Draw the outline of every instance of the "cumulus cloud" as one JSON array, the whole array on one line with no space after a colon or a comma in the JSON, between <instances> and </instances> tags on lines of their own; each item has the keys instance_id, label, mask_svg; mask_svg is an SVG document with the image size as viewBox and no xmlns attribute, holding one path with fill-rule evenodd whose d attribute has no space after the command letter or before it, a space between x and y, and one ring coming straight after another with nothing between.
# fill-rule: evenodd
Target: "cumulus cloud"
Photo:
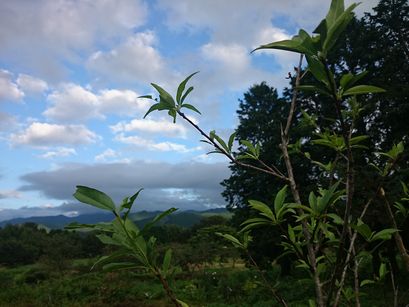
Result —
<instances>
[{"instance_id":1,"label":"cumulus cloud","mask_svg":"<svg viewBox=\"0 0 409 307\"><path fill-rule=\"evenodd\" d=\"M39 157L47 159L51 158L64 157L72 156L77 154L76 150L74 148L60 147L58 148L55 149L57 150L49 151L45 152L45 153L40 155Z\"/></svg>"},{"instance_id":2,"label":"cumulus cloud","mask_svg":"<svg viewBox=\"0 0 409 307\"><path fill-rule=\"evenodd\" d=\"M147 84L151 82L158 82L170 79L170 72L166 68L166 64L164 59L156 48L157 39L153 32L149 31L135 34L127 39L124 43L107 52L101 51L95 52L89 59L87 65L90 70L103 76L108 80L112 80L143 84Z\"/></svg>"},{"instance_id":3,"label":"cumulus cloud","mask_svg":"<svg viewBox=\"0 0 409 307\"><path fill-rule=\"evenodd\" d=\"M76 84L67 83L60 86L60 89L53 91L47 98L50 105L43 113L44 116L59 122L81 122L93 118L103 118L109 114L114 114L131 116L138 112L148 108L148 102L144 99L138 99L139 95L135 92L130 90L106 89L100 90L97 94L88 89Z\"/></svg>"},{"instance_id":4,"label":"cumulus cloud","mask_svg":"<svg viewBox=\"0 0 409 307\"><path fill-rule=\"evenodd\" d=\"M119 153L118 153L114 150L110 148L108 148L103 152L95 157L95 161L98 162L103 162L107 161L107 159L111 158L115 158L119 156Z\"/></svg>"},{"instance_id":5,"label":"cumulus cloud","mask_svg":"<svg viewBox=\"0 0 409 307\"><path fill-rule=\"evenodd\" d=\"M152 162L137 161L130 163L112 163L89 165L65 165L55 170L30 173L20 178L28 184L21 187L21 191L41 191L45 196L55 199L70 200L77 184L93 187L103 191L118 201L124 197L131 195L140 188L144 188L138 208L149 209L162 209L174 206L185 208L204 208L206 204L213 206L223 206L224 202L220 195L222 189L219 182L228 177L230 172L226 163L207 164L194 162L188 163L171 164L162 162ZM189 194L197 195L193 201L184 196ZM184 190L184 193L172 193L172 189Z\"/></svg>"},{"instance_id":6,"label":"cumulus cloud","mask_svg":"<svg viewBox=\"0 0 409 307\"><path fill-rule=\"evenodd\" d=\"M187 133L187 129L181 124L177 123L175 124L170 121L169 118L160 118L159 120L145 119L135 119L129 122L120 122L114 125L110 126L111 130L115 133L128 132L138 132L152 134L159 134L167 136L185 138Z\"/></svg>"},{"instance_id":7,"label":"cumulus cloud","mask_svg":"<svg viewBox=\"0 0 409 307\"><path fill-rule=\"evenodd\" d=\"M4 100L5 101L16 101L20 100L24 97L24 93L19 89L17 85L13 80L13 76L9 71L5 70L0 70L0 101Z\"/></svg>"},{"instance_id":8,"label":"cumulus cloud","mask_svg":"<svg viewBox=\"0 0 409 307\"><path fill-rule=\"evenodd\" d=\"M82 125L60 125L36 122L32 122L25 130L18 133L12 134L10 140L13 145L28 145L36 147L62 145L75 145L93 143L98 139L97 135Z\"/></svg>"},{"instance_id":9,"label":"cumulus cloud","mask_svg":"<svg viewBox=\"0 0 409 307\"><path fill-rule=\"evenodd\" d=\"M41 75L50 79L57 76L61 76L62 61L76 61L82 51L93 50L95 45L105 45L130 34L138 27L145 23L147 16L147 8L142 0L109 0L96 2L84 0L75 1L65 0L56 1L41 0L37 1L0 1L0 39L1 43L0 56L14 63L25 70L35 70ZM20 50L29 50L29 52L15 52Z\"/></svg>"},{"instance_id":10,"label":"cumulus cloud","mask_svg":"<svg viewBox=\"0 0 409 307\"><path fill-rule=\"evenodd\" d=\"M125 144L131 145L135 148L140 150L159 151L167 152L168 151L175 151L181 153L186 153L199 150L202 148L200 147L189 148L185 145L171 142L167 141L162 142L158 142L135 135L129 136L124 135L123 133L119 133L119 134L115 136L115 140L121 142Z\"/></svg>"},{"instance_id":11,"label":"cumulus cloud","mask_svg":"<svg viewBox=\"0 0 409 307\"><path fill-rule=\"evenodd\" d=\"M16 82L21 89L25 92L36 93L41 93L47 90L48 86L47 82L43 80L29 75L23 74L19 74L18 78L17 78Z\"/></svg>"}]
</instances>

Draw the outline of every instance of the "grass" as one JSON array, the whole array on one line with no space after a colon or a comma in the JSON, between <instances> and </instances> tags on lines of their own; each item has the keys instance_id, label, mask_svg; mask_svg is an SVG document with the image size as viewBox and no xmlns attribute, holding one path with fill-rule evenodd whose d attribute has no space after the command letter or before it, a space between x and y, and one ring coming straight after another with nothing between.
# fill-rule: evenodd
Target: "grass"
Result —
<instances>
[{"instance_id":1,"label":"grass","mask_svg":"<svg viewBox=\"0 0 409 307\"><path fill-rule=\"evenodd\" d=\"M99 271L90 272L91 258L72 261L64 271L58 271L42 263L12 268L0 268L0 306L11 306L15 307L24 306L36 307L51 306L67 307L94 306L121 306L125 307L129 306L154 307L169 306L168 302L160 285L150 278L137 276L131 272L104 273ZM258 273L243 267L218 267L214 266L191 274L182 273L176 276L172 284L178 297L193 306L227 307L225 306L253 307L276 306ZM308 306L308 299L313 297L313 284L301 272L292 276L281 278L277 287L291 305L296 307ZM368 306L391 306L392 296L389 285L378 284L369 286L368 296L362 297L362 307ZM409 303L409 279L407 276L399 281L401 297L400 306L404 306ZM277 268L268 273L273 285L279 273ZM347 302L342 306L349 306Z\"/></svg>"}]
</instances>

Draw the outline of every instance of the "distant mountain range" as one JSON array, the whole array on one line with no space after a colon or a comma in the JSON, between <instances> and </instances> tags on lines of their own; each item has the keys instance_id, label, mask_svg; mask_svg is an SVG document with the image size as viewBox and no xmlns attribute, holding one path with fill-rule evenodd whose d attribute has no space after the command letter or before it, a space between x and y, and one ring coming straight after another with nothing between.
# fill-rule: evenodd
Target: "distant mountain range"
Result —
<instances>
[{"instance_id":1,"label":"distant mountain range","mask_svg":"<svg viewBox=\"0 0 409 307\"><path fill-rule=\"evenodd\" d=\"M62 229L67 225L74 222L85 224L92 224L102 222L110 222L113 218L112 214L102 213L97 213L95 214L90 214L80 215L73 217L68 217L64 215L50 216L43 216L24 218L16 218L0 222L0 228L5 226L8 224L16 224L33 223L41 225L51 229ZM159 225L168 224L172 224L184 227L190 227L200 222L205 217L216 215L220 215L229 218L231 215L225 208L217 208L204 211L198 211L192 210L176 212L164 218L158 223ZM157 211L150 212L148 211L143 211L139 212L131 213L130 217L139 227L144 225L161 212Z\"/></svg>"}]
</instances>

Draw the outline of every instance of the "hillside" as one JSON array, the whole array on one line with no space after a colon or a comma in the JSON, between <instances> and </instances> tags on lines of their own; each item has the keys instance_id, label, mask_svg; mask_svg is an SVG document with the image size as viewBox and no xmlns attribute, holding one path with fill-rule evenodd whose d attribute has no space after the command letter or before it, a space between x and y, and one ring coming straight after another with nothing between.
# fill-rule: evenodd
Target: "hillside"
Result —
<instances>
[{"instance_id":1,"label":"hillside","mask_svg":"<svg viewBox=\"0 0 409 307\"><path fill-rule=\"evenodd\" d=\"M51 216L44 216L24 218L16 218L0 222L0 227L3 227L8 224L17 225L15 224L33 223L41 225L51 229L62 229L67 225L74 222L85 224L92 224L102 222L107 222L112 220L112 215L108 213L98 213L96 214L91 214L81 215L74 217L68 217L63 215ZM177 225L183 227L190 227L198 222L205 217L213 215L221 215L227 218L230 217L230 213L226 209L220 208L222 209L214 209L203 211L195 211L193 210L176 212L166 217L159 222L159 225L168 224ZM160 211L141 211L130 214L130 218L139 226L143 226L152 219L152 218L161 213Z\"/></svg>"}]
</instances>

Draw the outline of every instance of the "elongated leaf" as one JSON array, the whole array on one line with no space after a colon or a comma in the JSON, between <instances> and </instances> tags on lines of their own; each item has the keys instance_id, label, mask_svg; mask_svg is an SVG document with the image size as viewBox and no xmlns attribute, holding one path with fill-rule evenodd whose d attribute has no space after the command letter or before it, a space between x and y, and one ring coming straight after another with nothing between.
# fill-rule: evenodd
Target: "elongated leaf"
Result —
<instances>
[{"instance_id":1,"label":"elongated leaf","mask_svg":"<svg viewBox=\"0 0 409 307\"><path fill-rule=\"evenodd\" d=\"M229 234L225 234L218 232L215 233L215 234L225 239L234 245L235 247L240 248L244 248L243 242L242 244L236 237L235 237Z\"/></svg>"},{"instance_id":2,"label":"elongated leaf","mask_svg":"<svg viewBox=\"0 0 409 307\"><path fill-rule=\"evenodd\" d=\"M274 42L269 44L263 45L260 46L252 51L253 52L257 50L268 49L273 49L284 50L298 53L307 54L313 54L311 50L306 49L302 44L302 42L295 40L281 40L283 41Z\"/></svg>"},{"instance_id":3,"label":"elongated leaf","mask_svg":"<svg viewBox=\"0 0 409 307\"><path fill-rule=\"evenodd\" d=\"M399 230L395 229L384 229L378 232L377 232L372 236L371 241L378 240L390 240L393 234L397 232Z\"/></svg>"},{"instance_id":4,"label":"elongated leaf","mask_svg":"<svg viewBox=\"0 0 409 307\"><path fill-rule=\"evenodd\" d=\"M354 75L351 73L344 74L341 78L340 82L340 86L345 90L349 89L352 86L361 79L365 76L366 76L368 72L366 71L364 71L356 75Z\"/></svg>"},{"instance_id":5,"label":"elongated leaf","mask_svg":"<svg viewBox=\"0 0 409 307\"><path fill-rule=\"evenodd\" d=\"M331 201L334 195L337 188L338 188L339 182L336 183L329 188L331 189L326 190L321 198L318 199L318 201L317 208L320 213L324 211L327 208Z\"/></svg>"},{"instance_id":6,"label":"elongated leaf","mask_svg":"<svg viewBox=\"0 0 409 307\"><path fill-rule=\"evenodd\" d=\"M103 271L106 272L110 272L112 271L128 269L145 268L132 262L120 262L116 263L110 263L103 266Z\"/></svg>"},{"instance_id":7,"label":"elongated leaf","mask_svg":"<svg viewBox=\"0 0 409 307\"><path fill-rule=\"evenodd\" d=\"M227 153L229 153L229 149L227 145L224 140L220 138L217 134L214 133L214 139L218 140L217 141Z\"/></svg>"},{"instance_id":8,"label":"elongated leaf","mask_svg":"<svg viewBox=\"0 0 409 307\"><path fill-rule=\"evenodd\" d=\"M106 264L123 257L131 255L130 254L128 251L120 250L119 251L113 252L111 255L105 256L100 257L93 265L91 268L92 271L96 266L97 266Z\"/></svg>"},{"instance_id":9,"label":"elongated leaf","mask_svg":"<svg viewBox=\"0 0 409 307\"><path fill-rule=\"evenodd\" d=\"M192 105L186 103L184 104L183 105L182 103L181 108L187 108L199 114L201 114L201 113L197 108Z\"/></svg>"},{"instance_id":10,"label":"elongated leaf","mask_svg":"<svg viewBox=\"0 0 409 307\"><path fill-rule=\"evenodd\" d=\"M160 96L160 102L164 102L168 107L173 108L175 107L175 102L173 98L168 92L158 85L153 83L150 84L158 91L158 92Z\"/></svg>"},{"instance_id":11,"label":"elongated leaf","mask_svg":"<svg viewBox=\"0 0 409 307\"><path fill-rule=\"evenodd\" d=\"M338 215L333 213L330 213L326 215L331 218L335 224L342 225L343 223L343 219Z\"/></svg>"},{"instance_id":12,"label":"elongated leaf","mask_svg":"<svg viewBox=\"0 0 409 307\"><path fill-rule=\"evenodd\" d=\"M331 93L329 92L325 89L312 85L299 85L301 86L297 86L296 89L299 90L307 92L314 92L327 96L332 97Z\"/></svg>"},{"instance_id":13,"label":"elongated leaf","mask_svg":"<svg viewBox=\"0 0 409 307\"><path fill-rule=\"evenodd\" d=\"M189 307L189 305L183 301L182 301L178 299L177 298L177 302L182 306L180 307Z\"/></svg>"},{"instance_id":14,"label":"elongated leaf","mask_svg":"<svg viewBox=\"0 0 409 307\"><path fill-rule=\"evenodd\" d=\"M317 198L314 193L314 192L311 191L309 195L309 204L314 213L316 213L318 211L317 208Z\"/></svg>"},{"instance_id":15,"label":"elongated leaf","mask_svg":"<svg viewBox=\"0 0 409 307\"><path fill-rule=\"evenodd\" d=\"M324 43L323 44L323 51L325 54L334 46L340 35L345 29L351 20L352 20L353 16L352 12L358 4L354 3L355 4L350 5L347 9L340 14L332 24L327 23L328 29L327 36ZM336 1L342 1L340 0L333 0Z\"/></svg>"},{"instance_id":16,"label":"elongated leaf","mask_svg":"<svg viewBox=\"0 0 409 307\"><path fill-rule=\"evenodd\" d=\"M359 85L346 90L343 94L343 96L354 95L366 94L371 93L380 93L385 92L385 90L381 88L375 86L365 85Z\"/></svg>"},{"instance_id":17,"label":"elongated leaf","mask_svg":"<svg viewBox=\"0 0 409 307\"><path fill-rule=\"evenodd\" d=\"M308 63L308 68L309 70L317 80L323 83L328 87L330 81L329 81L325 72L325 67L323 63L314 55L312 56L306 55L306 59Z\"/></svg>"},{"instance_id":18,"label":"elongated leaf","mask_svg":"<svg viewBox=\"0 0 409 307\"><path fill-rule=\"evenodd\" d=\"M283 207L286 196L288 186L286 184L277 194L274 201L274 211L277 217L279 210Z\"/></svg>"},{"instance_id":19,"label":"elongated leaf","mask_svg":"<svg viewBox=\"0 0 409 307\"><path fill-rule=\"evenodd\" d=\"M84 186L77 186L77 189L73 196L79 201L96 207L102 209L110 211L115 211L115 205L113 201L109 196L102 192L98 190Z\"/></svg>"},{"instance_id":20,"label":"elongated leaf","mask_svg":"<svg viewBox=\"0 0 409 307\"><path fill-rule=\"evenodd\" d=\"M372 284L376 283L375 282L374 280L370 280L367 279L363 280L360 284L361 287L365 285Z\"/></svg>"},{"instance_id":21,"label":"elongated leaf","mask_svg":"<svg viewBox=\"0 0 409 307\"><path fill-rule=\"evenodd\" d=\"M231 152L233 144L236 134L236 132L235 132L231 134L229 138L228 144L229 152Z\"/></svg>"},{"instance_id":22,"label":"elongated leaf","mask_svg":"<svg viewBox=\"0 0 409 307\"><path fill-rule=\"evenodd\" d=\"M131 209L134 202L138 196L139 194L143 189L141 187L135 194L129 198L125 198L121 205L120 206L119 210L122 211L123 209L127 209L129 210Z\"/></svg>"},{"instance_id":23,"label":"elongated leaf","mask_svg":"<svg viewBox=\"0 0 409 307\"><path fill-rule=\"evenodd\" d=\"M196 74L200 71L196 71L190 75L184 80L182 81L178 87L177 91L176 100L179 103L177 104L181 104L182 103L181 98L186 85L189 80L190 79Z\"/></svg>"},{"instance_id":24,"label":"elongated leaf","mask_svg":"<svg viewBox=\"0 0 409 307\"><path fill-rule=\"evenodd\" d=\"M262 226L269 225L270 223L269 224L268 220L263 221L265 222L261 222L248 224L241 229L240 232L245 232L257 227Z\"/></svg>"},{"instance_id":25,"label":"elongated leaf","mask_svg":"<svg viewBox=\"0 0 409 307\"><path fill-rule=\"evenodd\" d=\"M149 109L145 114L143 118L146 118L147 115L156 110L158 110L158 111L166 109L168 107L163 103L157 103L153 105L149 108Z\"/></svg>"},{"instance_id":26,"label":"elongated leaf","mask_svg":"<svg viewBox=\"0 0 409 307\"><path fill-rule=\"evenodd\" d=\"M172 255L172 250L170 249L168 249L165 254L163 259L162 270L165 278L168 274L170 267Z\"/></svg>"},{"instance_id":27,"label":"elongated leaf","mask_svg":"<svg viewBox=\"0 0 409 307\"><path fill-rule=\"evenodd\" d=\"M181 100L181 102L182 104L190 93L192 90L193 92L194 87L192 86L188 88L185 93L182 97Z\"/></svg>"},{"instance_id":28,"label":"elongated leaf","mask_svg":"<svg viewBox=\"0 0 409 307\"><path fill-rule=\"evenodd\" d=\"M330 8L327 14L325 19L328 26L331 27L340 16L341 16L345 9L344 4L344 0L332 0L331 3Z\"/></svg>"},{"instance_id":29,"label":"elongated leaf","mask_svg":"<svg viewBox=\"0 0 409 307\"><path fill-rule=\"evenodd\" d=\"M121 246L122 244L121 242L116 240L111 237L104 234L100 234L95 236L104 244L107 245L112 245Z\"/></svg>"},{"instance_id":30,"label":"elongated leaf","mask_svg":"<svg viewBox=\"0 0 409 307\"><path fill-rule=\"evenodd\" d=\"M265 214L265 216L266 216L272 220L275 220L273 213L269 207L265 204L259 201L255 200L249 200L250 207L253 209Z\"/></svg>"},{"instance_id":31,"label":"elongated leaf","mask_svg":"<svg viewBox=\"0 0 409 307\"><path fill-rule=\"evenodd\" d=\"M139 99L139 98L144 99L153 99L152 95L144 95L136 97Z\"/></svg>"}]
</instances>

